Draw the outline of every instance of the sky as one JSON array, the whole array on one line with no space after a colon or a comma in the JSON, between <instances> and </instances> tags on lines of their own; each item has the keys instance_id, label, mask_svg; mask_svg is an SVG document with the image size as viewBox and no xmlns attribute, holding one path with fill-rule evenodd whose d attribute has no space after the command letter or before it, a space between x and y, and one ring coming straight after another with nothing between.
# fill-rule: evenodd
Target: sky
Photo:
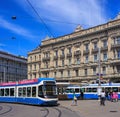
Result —
<instances>
[{"instance_id":1,"label":"sky","mask_svg":"<svg viewBox=\"0 0 120 117\"><path fill-rule=\"evenodd\" d=\"M40 45L41 45L42 39L43 41L46 37L55 38L69 34L73 32L78 25L80 25L85 29L106 23L110 20L114 19L118 14L120 11L120 0L0 0L0 51L4 51L17 56L22 56L27 57L28 53L30 52ZM15 15L16 19L13 18Z\"/></svg>"}]
</instances>

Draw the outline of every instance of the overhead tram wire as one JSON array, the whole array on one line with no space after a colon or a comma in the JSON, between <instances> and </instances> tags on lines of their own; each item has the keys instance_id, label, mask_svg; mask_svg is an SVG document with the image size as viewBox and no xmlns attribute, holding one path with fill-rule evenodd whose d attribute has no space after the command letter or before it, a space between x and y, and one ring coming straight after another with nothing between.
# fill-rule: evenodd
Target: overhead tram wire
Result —
<instances>
[{"instance_id":1,"label":"overhead tram wire","mask_svg":"<svg viewBox=\"0 0 120 117\"><path fill-rule=\"evenodd\" d=\"M51 31L50 31L48 27L44 21L38 13L36 9L34 7L29 0L26 0L31 7L37 15L41 21L44 25L50 35L54 38L55 38Z\"/></svg>"}]
</instances>

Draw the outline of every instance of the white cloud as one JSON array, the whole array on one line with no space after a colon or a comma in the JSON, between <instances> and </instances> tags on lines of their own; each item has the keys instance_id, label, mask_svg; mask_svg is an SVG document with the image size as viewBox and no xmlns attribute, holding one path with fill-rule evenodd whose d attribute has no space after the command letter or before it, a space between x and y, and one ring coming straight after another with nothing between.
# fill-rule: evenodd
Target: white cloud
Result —
<instances>
[{"instance_id":1,"label":"white cloud","mask_svg":"<svg viewBox=\"0 0 120 117\"><path fill-rule=\"evenodd\" d=\"M37 10L41 17L50 19L68 22L80 24L84 26L90 27L93 26L98 25L102 23L105 23L106 19L104 11L104 6L101 5L99 0L29 0L32 4ZM32 13L27 9L30 9L30 5L29 7L27 3L27 7L24 2L21 2L23 7L29 12ZM32 12L33 13L31 14L35 16L35 12ZM104 2L103 0L101 1ZM32 9L30 10L32 11Z\"/></svg>"},{"instance_id":2,"label":"white cloud","mask_svg":"<svg viewBox=\"0 0 120 117\"><path fill-rule=\"evenodd\" d=\"M13 24L4 19L0 17L0 27L2 27L9 30L14 32L15 33L20 35L23 36L27 37L27 39L29 39L36 38L36 37L32 35L29 31L18 25Z\"/></svg>"}]
</instances>

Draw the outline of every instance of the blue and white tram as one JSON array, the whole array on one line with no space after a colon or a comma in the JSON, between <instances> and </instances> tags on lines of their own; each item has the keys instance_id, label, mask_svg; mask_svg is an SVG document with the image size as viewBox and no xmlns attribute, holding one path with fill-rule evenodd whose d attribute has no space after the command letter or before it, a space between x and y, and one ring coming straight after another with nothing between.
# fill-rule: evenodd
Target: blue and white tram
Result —
<instances>
[{"instance_id":1,"label":"blue and white tram","mask_svg":"<svg viewBox=\"0 0 120 117\"><path fill-rule=\"evenodd\" d=\"M101 86L98 86L98 84L91 84L84 86L70 86L66 88L65 93L66 94L68 99L73 99L73 93L75 93L76 97L79 98L81 97L81 93L82 91L84 95L84 99L98 99L98 89L101 89L101 92L103 89L106 93L107 90L108 93L113 92L117 92L118 94L118 99L120 99L120 83L108 83L104 84L101 84Z\"/></svg>"},{"instance_id":2,"label":"blue and white tram","mask_svg":"<svg viewBox=\"0 0 120 117\"><path fill-rule=\"evenodd\" d=\"M25 104L42 105L56 105L58 100L57 95L57 91L56 82L54 78L40 78L36 79L26 80L15 82L1 83L0 86L0 102L8 102L21 103Z\"/></svg>"},{"instance_id":3,"label":"blue and white tram","mask_svg":"<svg viewBox=\"0 0 120 117\"><path fill-rule=\"evenodd\" d=\"M118 99L120 99L120 83L107 83L105 84L101 84L101 86L98 86L98 84L90 84L87 86L82 86L81 88L84 92L84 98L87 99L98 99L98 89L102 88L101 89L101 92L103 89L106 93L107 90L108 93L113 92L117 92L118 94Z\"/></svg>"},{"instance_id":4,"label":"blue and white tram","mask_svg":"<svg viewBox=\"0 0 120 117\"><path fill-rule=\"evenodd\" d=\"M72 85L74 86L69 86L66 88L64 93L66 94L68 99L73 99L74 94L75 92L75 96L78 98L80 98L80 94L81 88L80 86L76 86Z\"/></svg>"}]
</instances>

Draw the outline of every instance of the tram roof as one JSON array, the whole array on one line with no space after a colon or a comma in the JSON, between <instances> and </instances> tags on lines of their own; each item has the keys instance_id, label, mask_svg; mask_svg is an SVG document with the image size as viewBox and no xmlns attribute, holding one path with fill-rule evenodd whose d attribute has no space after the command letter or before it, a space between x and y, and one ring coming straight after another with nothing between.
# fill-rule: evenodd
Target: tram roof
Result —
<instances>
[{"instance_id":1,"label":"tram roof","mask_svg":"<svg viewBox=\"0 0 120 117\"><path fill-rule=\"evenodd\" d=\"M0 87L6 86L10 86L23 85L37 84L40 83L42 81L46 81L44 80L51 81L55 81L55 79L53 78L38 78L34 79L27 79L15 82L6 82L0 83Z\"/></svg>"}]
</instances>

